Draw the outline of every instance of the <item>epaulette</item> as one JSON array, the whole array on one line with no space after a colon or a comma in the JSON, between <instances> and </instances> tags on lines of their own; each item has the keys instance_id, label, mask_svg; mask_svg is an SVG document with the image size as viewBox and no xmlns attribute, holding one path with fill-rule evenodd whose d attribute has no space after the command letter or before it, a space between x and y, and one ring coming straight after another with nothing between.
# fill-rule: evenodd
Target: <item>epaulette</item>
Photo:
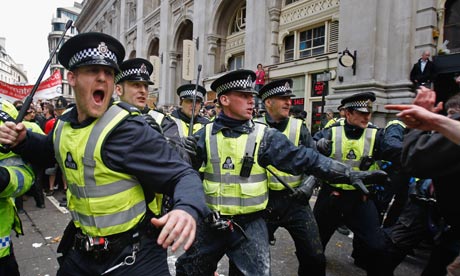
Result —
<instances>
[{"instance_id":1,"label":"epaulette","mask_svg":"<svg viewBox=\"0 0 460 276\"><path fill-rule=\"evenodd\" d=\"M132 115L134 116L139 115L141 114L140 110L134 106L128 103L120 101L117 101L113 103L115 104L122 108L126 110Z\"/></svg>"}]
</instances>

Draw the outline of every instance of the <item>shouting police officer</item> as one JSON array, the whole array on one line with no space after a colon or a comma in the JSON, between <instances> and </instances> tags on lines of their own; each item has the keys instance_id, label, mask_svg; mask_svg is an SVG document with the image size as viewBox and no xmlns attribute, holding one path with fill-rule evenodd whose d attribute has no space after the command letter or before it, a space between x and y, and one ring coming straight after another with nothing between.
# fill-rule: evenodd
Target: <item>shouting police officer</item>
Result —
<instances>
[{"instance_id":1,"label":"shouting police officer","mask_svg":"<svg viewBox=\"0 0 460 276\"><path fill-rule=\"evenodd\" d=\"M137 109L126 103L111 104L111 96L114 90L114 75L124 57L125 51L120 42L111 36L101 33L82 33L71 38L62 45L58 57L61 64L69 70L67 78L75 93L76 106L59 118L51 135L41 136L26 132L22 124L8 123L0 127L0 143L16 146L15 150L33 162L52 161L55 157L63 171L68 183L68 206L75 230L71 238L71 245L57 275L99 275L103 274L118 275L153 275L169 275L166 248L173 243L173 251L183 244L187 251L194 239L197 219L208 212L204 202L200 177L167 143L162 135L147 125ZM174 209L160 218L152 217L146 205L159 192L173 196Z\"/></svg>"}]
</instances>

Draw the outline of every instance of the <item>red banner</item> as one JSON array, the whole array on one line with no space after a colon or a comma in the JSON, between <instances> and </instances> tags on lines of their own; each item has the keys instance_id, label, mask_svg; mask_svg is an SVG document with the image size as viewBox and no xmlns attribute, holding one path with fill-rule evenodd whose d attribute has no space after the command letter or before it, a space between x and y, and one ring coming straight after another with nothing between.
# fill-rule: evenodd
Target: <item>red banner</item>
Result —
<instances>
[{"instance_id":1,"label":"red banner","mask_svg":"<svg viewBox=\"0 0 460 276\"><path fill-rule=\"evenodd\" d=\"M55 70L53 74L48 78L45 81L41 82L34 96L34 100L43 99L50 99L55 98L62 95L62 80L61 75L59 70ZM0 81L0 96L11 102L18 100L24 100L30 93L34 85L13 85Z\"/></svg>"}]
</instances>

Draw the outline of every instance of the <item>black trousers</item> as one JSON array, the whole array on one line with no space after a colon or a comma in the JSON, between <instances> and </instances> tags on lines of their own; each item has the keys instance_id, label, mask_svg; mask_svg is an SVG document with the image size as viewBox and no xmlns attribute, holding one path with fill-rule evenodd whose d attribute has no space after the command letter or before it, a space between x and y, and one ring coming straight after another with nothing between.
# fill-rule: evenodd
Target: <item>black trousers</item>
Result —
<instances>
[{"instance_id":1,"label":"black trousers","mask_svg":"<svg viewBox=\"0 0 460 276\"><path fill-rule=\"evenodd\" d=\"M320 190L314 209L314 215L318 225L321 241L324 248L326 248L328 242L339 225L345 224L363 244L363 247L366 252L366 257L363 261L365 265L368 275L392 275L386 269L388 262L388 258L385 253L386 245L384 232L380 227L380 222L377 209L372 199L364 200L360 192L355 190L349 191L334 189L325 183Z\"/></svg>"},{"instance_id":2,"label":"black trousers","mask_svg":"<svg viewBox=\"0 0 460 276\"><path fill-rule=\"evenodd\" d=\"M116 275L124 276L131 275L170 275L167 260L167 251L157 244L156 237L151 237L147 235L143 235L140 240L140 250L137 252L134 264L129 266L125 265L118 268L107 275L113 276ZM111 256L103 261L96 259L87 253L72 248L67 254L62 264L57 273L58 276L85 275L100 275L110 268L124 261L125 257L132 255L132 245L127 245L122 251Z\"/></svg>"},{"instance_id":3,"label":"black trousers","mask_svg":"<svg viewBox=\"0 0 460 276\"><path fill-rule=\"evenodd\" d=\"M326 262L323 249L320 238L317 224L310 206L301 204L289 197L287 192L275 192L271 191L267 208L269 212L266 219L269 236L272 236L279 227L284 227L290 234L295 244L296 254L299 264L298 275L325 275L326 266Z\"/></svg>"},{"instance_id":4,"label":"black trousers","mask_svg":"<svg viewBox=\"0 0 460 276\"><path fill-rule=\"evenodd\" d=\"M14 255L13 246L11 242L10 247L10 255L0 258L0 276L18 276L20 275L18 265Z\"/></svg>"}]
</instances>

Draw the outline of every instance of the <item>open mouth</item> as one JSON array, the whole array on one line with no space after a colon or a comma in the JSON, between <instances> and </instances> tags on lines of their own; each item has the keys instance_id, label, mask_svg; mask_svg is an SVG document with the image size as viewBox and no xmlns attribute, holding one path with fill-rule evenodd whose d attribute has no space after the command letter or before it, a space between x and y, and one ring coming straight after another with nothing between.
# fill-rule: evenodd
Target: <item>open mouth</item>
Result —
<instances>
[{"instance_id":1,"label":"open mouth","mask_svg":"<svg viewBox=\"0 0 460 276\"><path fill-rule=\"evenodd\" d=\"M103 101L105 95L104 91L100 90L96 90L93 94L93 98L95 103L97 104L101 104Z\"/></svg>"}]
</instances>

